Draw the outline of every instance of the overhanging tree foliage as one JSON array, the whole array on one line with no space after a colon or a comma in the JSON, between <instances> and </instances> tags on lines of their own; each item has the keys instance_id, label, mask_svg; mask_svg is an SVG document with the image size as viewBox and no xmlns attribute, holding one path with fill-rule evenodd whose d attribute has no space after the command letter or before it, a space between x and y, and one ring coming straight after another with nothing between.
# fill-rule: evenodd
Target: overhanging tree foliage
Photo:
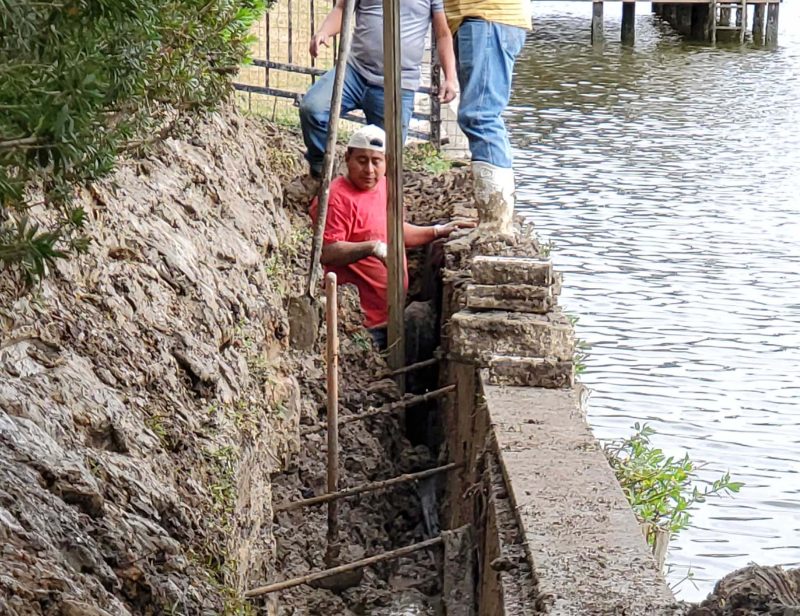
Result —
<instances>
[{"instance_id":1,"label":"overhanging tree foliage","mask_svg":"<svg viewBox=\"0 0 800 616\"><path fill-rule=\"evenodd\" d=\"M267 8L263 0L0 0L0 264L4 267L20 267L29 281L41 277L55 259L86 248L85 213L73 204L75 185L99 178L113 169L118 153L163 128L168 113L214 109L230 92L230 79L248 53L250 25ZM31 208L44 208L44 222L37 226L29 216Z\"/></svg>"}]
</instances>

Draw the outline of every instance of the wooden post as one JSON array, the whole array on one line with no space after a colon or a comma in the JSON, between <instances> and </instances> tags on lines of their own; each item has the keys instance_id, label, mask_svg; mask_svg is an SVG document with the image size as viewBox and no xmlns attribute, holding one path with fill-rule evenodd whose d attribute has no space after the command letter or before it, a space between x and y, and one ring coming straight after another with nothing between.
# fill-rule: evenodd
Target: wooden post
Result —
<instances>
[{"instance_id":1,"label":"wooden post","mask_svg":"<svg viewBox=\"0 0 800 616\"><path fill-rule=\"evenodd\" d=\"M603 0L595 0L593 3L591 29L591 42L594 44L601 44L604 40L604 28L603 17L604 9Z\"/></svg>"},{"instance_id":2,"label":"wooden post","mask_svg":"<svg viewBox=\"0 0 800 616\"><path fill-rule=\"evenodd\" d=\"M768 46L777 46L778 38L779 12L780 2L770 2L767 6L767 16L766 29L765 44Z\"/></svg>"},{"instance_id":3,"label":"wooden post","mask_svg":"<svg viewBox=\"0 0 800 616\"><path fill-rule=\"evenodd\" d=\"M765 27L766 21L767 5L763 3L755 5L754 9L753 26L752 32L753 40L756 45L763 45L765 36Z\"/></svg>"},{"instance_id":4,"label":"wooden post","mask_svg":"<svg viewBox=\"0 0 800 616\"><path fill-rule=\"evenodd\" d=\"M692 27L692 6L687 4L680 4L677 8L677 19L676 30L683 35L690 35Z\"/></svg>"},{"instance_id":5,"label":"wooden post","mask_svg":"<svg viewBox=\"0 0 800 616\"><path fill-rule=\"evenodd\" d=\"M328 132L326 140L326 149L323 161L323 179L320 189L317 215L312 242L312 252L309 268L306 293L309 297L313 297L316 291L318 266L322 248L322 239L326 223L330 183L332 179L338 128L338 122L341 110L341 104L347 57L349 53L352 31L351 24L355 0L345 0L344 12L342 18L341 39L339 53L336 61L334 82L331 100Z\"/></svg>"},{"instance_id":6,"label":"wooden post","mask_svg":"<svg viewBox=\"0 0 800 616\"><path fill-rule=\"evenodd\" d=\"M691 35L692 39L702 41L711 41L711 24L712 12L708 4L692 4L692 28Z\"/></svg>"},{"instance_id":7,"label":"wooden post","mask_svg":"<svg viewBox=\"0 0 800 616\"><path fill-rule=\"evenodd\" d=\"M629 45L633 45L635 41L635 15L636 7L635 2L624 1L623 4L621 40L623 44Z\"/></svg>"},{"instance_id":8,"label":"wooden post","mask_svg":"<svg viewBox=\"0 0 800 616\"><path fill-rule=\"evenodd\" d=\"M338 492L339 476L338 462L339 458L338 429L338 369L339 359L337 278L335 273L328 273L326 277L327 364L327 489L328 493ZM328 522L327 537L326 564L330 567L338 555L338 500L332 500L327 505Z\"/></svg>"},{"instance_id":9,"label":"wooden post","mask_svg":"<svg viewBox=\"0 0 800 616\"><path fill-rule=\"evenodd\" d=\"M404 317L405 299L405 254L403 224L402 149L401 53L400 46L400 0L383 0L384 27L383 31L384 49L384 104L387 134L386 156L387 160L387 187L388 287L387 291L388 311L388 365L393 370L401 368L405 362ZM395 377L402 392L404 392L405 376L400 374Z\"/></svg>"},{"instance_id":10,"label":"wooden post","mask_svg":"<svg viewBox=\"0 0 800 616\"><path fill-rule=\"evenodd\" d=\"M678 5L673 3L667 5L666 12L666 19L673 28L677 28L677 15Z\"/></svg>"}]
</instances>

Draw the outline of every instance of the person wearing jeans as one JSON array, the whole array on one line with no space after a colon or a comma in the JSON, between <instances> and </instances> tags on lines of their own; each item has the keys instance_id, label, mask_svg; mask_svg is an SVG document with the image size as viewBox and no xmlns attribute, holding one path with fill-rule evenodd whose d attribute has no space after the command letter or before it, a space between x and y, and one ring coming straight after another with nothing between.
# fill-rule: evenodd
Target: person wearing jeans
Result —
<instances>
[{"instance_id":1,"label":"person wearing jeans","mask_svg":"<svg viewBox=\"0 0 800 616\"><path fill-rule=\"evenodd\" d=\"M531 24L527 0L445 0L445 8L449 25L454 34L459 83L461 92L458 114L459 126L468 139L471 154L476 206L479 214L480 226L504 233L512 233L514 202L514 179L510 144L502 115L509 102L514 64L524 44L527 31Z\"/></svg>"},{"instance_id":2,"label":"person wearing jeans","mask_svg":"<svg viewBox=\"0 0 800 616\"><path fill-rule=\"evenodd\" d=\"M400 8L401 38L402 42L401 61L402 112L403 140L405 140L413 110L414 96L420 81L420 67L423 59L426 37L432 25L445 78L438 98L445 103L455 99L457 78L452 36L448 26L441 0L402 0ZM383 34L382 0L357 0L352 44L347 64L342 97L342 115L359 108L364 112L368 124L384 127ZM317 80L300 102L300 119L311 175L318 177L321 173L330 115L330 104L335 73L333 69ZM328 46L332 37L340 32L345 0L337 0L336 4L310 42L309 53L316 58L322 46Z\"/></svg>"}]
</instances>

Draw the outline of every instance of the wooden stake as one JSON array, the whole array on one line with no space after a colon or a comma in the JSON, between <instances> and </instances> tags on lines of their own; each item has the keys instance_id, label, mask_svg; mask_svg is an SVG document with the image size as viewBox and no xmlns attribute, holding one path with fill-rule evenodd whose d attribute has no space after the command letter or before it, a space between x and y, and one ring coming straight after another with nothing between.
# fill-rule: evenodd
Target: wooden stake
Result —
<instances>
[{"instance_id":1,"label":"wooden stake","mask_svg":"<svg viewBox=\"0 0 800 616\"><path fill-rule=\"evenodd\" d=\"M440 536L432 539L359 560L354 562L298 577L249 590L244 594L247 599L291 588L305 584L381 562L397 558L425 549L441 545L443 541Z\"/></svg>"},{"instance_id":2,"label":"wooden stake","mask_svg":"<svg viewBox=\"0 0 800 616\"><path fill-rule=\"evenodd\" d=\"M344 80L352 35L351 24L355 0L345 0L341 29L341 41L335 67L335 75L330 107L329 122L323 166L322 182L320 188L317 215L312 243L312 252L308 275L306 292L308 297L314 296L318 279L318 268L322 247L322 239L326 223L330 184L332 180L339 119L341 112L341 105Z\"/></svg>"},{"instance_id":3,"label":"wooden stake","mask_svg":"<svg viewBox=\"0 0 800 616\"><path fill-rule=\"evenodd\" d=\"M388 279L387 298L389 317L387 325L388 341L388 364L394 370L401 368L405 362L404 319L405 297L405 253L403 225L402 152L401 52L400 45L400 0L383 0L384 86L384 98L387 139L386 157L387 161L387 195ZM404 392L405 378L399 373L396 377L399 388Z\"/></svg>"},{"instance_id":4,"label":"wooden stake","mask_svg":"<svg viewBox=\"0 0 800 616\"><path fill-rule=\"evenodd\" d=\"M456 385L450 385L416 396L411 397L376 408L371 409L362 413L347 416L339 420L339 426L369 418L384 413L407 408L413 405L419 404L447 395L455 390ZM326 429L326 425L320 424L301 431L301 436L319 432Z\"/></svg>"},{"instance_id":5,"label":"wooden stake","mask_svg":"<svg viewBox=\"0 0 800 616\"><path fill-rule=\"evenodd\" d=\"M460 466L456 462L414 473L405 474L389 479L375 482L367 483L333 493L329 493L281 505L274 508L275 513L294 510L300 508L334 502L339 499L388 488L401 484L426 478L452 470Z\"/></svg>"},{"instance_id":6,"label":"wooden stake","mask_svg":"<svg viewBox=\"0 0 800 616\"><path fill-rule=\"evenodd\" d=\"M339 454L338 431L338 366L339 362L337 280L336 274L328 273L326 277L327 364L327 489L329 493L335 493L338 489L339 477L338 466ZM328 503L328 518L326 564L331 565L337 555L338 527L338 502L333 500Z\"/></svg>"}]
</instances>

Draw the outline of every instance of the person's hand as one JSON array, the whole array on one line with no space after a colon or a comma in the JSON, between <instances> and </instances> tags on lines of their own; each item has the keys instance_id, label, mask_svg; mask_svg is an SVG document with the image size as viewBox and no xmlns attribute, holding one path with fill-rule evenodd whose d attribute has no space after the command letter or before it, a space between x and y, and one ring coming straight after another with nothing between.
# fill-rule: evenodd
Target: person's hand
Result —
<instances>
[{"instance_id":1,"label":"person's hand","mask_svg":"<svg viewBox=\"0 0 800 616\"><path fill-rule=\"evenodd\" d=\"M450 102L455 99L458 93L458 87L455 80L446 80L440 85L438 98L440 102L445 104Z\"/></svg>"},{"instance_id":2,"label":"person's hand","mask_svg":"<svg viewBox=\"0 0 800 616\"><path fill-rule=\"evenodd\" d=\"M319 32L312 36L309 47L309 53L313 58L317 58L320 51L321 46L329 47L329 43L331 38L329 35Z\"/></svg>"},{"instance_id":3,"label":"person's hand","mask_svg":"<svg viewBox=\"0 0 800 616\"><path fill-rule=\"evenodd\" d=\"M382 241L375 241L372 251L372 255L378 258L385 264L387 259L388 251L388 247L386 243Z\"/></svg>"},{"instance_id":4,"label":"person's hand","mask_svg":"<svg viewBox=\"0 0 800 616\"><path fill-rule=\"evenodd\" d=\"M436 238L446 238L458 229L467 229L476 227L475 221L467 220L456 220L445 224L439 225L435 225L434 227Z\"/></svg>"}]
</instances>

